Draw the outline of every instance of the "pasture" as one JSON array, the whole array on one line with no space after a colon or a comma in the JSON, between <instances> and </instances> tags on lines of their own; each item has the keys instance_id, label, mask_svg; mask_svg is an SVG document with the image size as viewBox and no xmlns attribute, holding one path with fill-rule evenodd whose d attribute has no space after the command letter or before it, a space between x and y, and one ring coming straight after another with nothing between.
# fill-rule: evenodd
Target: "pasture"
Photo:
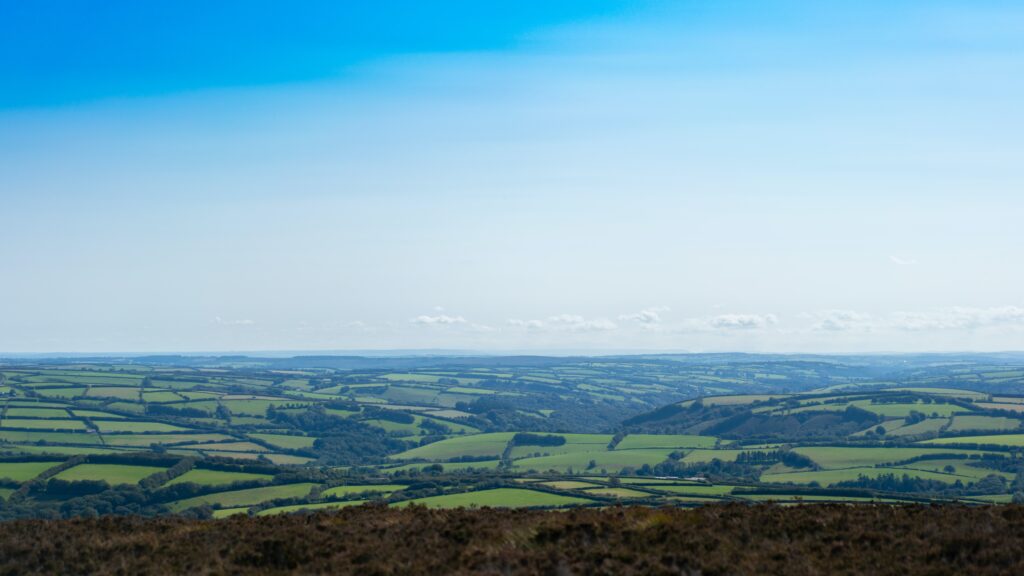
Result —
<instances>
[{"instance_id":1,"label":"pasture","mask_svg":"<svg viewBox=\"0 0 1024 576\"><path fill-rule=\"evenodd\" d=\"M562 506L588 504L594 502L584 498L553 494L520 488L498 488L485 490L420 498L396 503L392 506L401 507L414 504L435 508L485 507L508 507L512 508L531 507L558 507Z\"/></svg>"},{"instance_id":2,"label":"pasture","mask_svg":"<svg viewBox=\"0 0 1024 576\"><path fill-rule=\"evenodd\" d=\"M156 473L166 471L165 467L113 464L87 464L77 465L62 471L53 477L57 479L68 481L104 481L111 485L124 484L136 484L144 478Z\"/></svg>"}]
</instances>

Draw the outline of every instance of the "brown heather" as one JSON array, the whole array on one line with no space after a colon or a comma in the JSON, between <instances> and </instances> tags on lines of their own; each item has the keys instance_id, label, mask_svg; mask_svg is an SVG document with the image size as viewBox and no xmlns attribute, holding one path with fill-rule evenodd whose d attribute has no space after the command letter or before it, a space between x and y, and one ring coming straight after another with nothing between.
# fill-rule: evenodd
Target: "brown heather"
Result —
<instances>
[{"instance_id":1,"label":"brown heather","mask_svg":"<svg viewBox=\"0 0 1024 576\"><path fill-rule=\"evenodd\" d=\"M218 521L163 518L116 517L51 521L29 520L0 523L0 573L97 574L481 574L781 574L792 575L815 574L1024 574L1024 506L961 507L957 506L810 505L793 507L733 505L686 509L609 508L556 511L390 509L366 506L327 513L256 518L236 517Z\"/></svg>"}]
</instances>

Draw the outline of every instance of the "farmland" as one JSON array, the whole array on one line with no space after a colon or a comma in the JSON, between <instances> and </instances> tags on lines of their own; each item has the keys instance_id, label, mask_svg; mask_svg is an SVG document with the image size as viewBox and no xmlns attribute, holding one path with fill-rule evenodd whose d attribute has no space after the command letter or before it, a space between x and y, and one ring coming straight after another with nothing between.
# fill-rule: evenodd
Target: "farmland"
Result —
<instances>
[{"instance_id":1,"label":"farmland","mask_svg":"<svg viewBox=\"0 0 1024 576\"><path fill-rule=\"evenodd\" d=\"M342 508L366 502L398 506L604 507L620 502L687 507L732 502L1001 502L1024 498L1023 447L1024 370L988 359L834 359L698 356L549 359L478 358L382 359L255 359L241 363L210 358L101 363L0 363L0 469L1 517L126 513L227 517Z\"/></svg>"}]
</instances>

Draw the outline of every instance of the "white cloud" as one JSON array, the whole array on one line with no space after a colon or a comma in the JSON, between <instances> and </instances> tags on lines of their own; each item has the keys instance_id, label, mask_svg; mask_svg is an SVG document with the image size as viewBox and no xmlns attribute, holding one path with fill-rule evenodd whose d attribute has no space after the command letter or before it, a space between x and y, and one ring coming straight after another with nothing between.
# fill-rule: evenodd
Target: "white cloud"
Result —
<instances>
[{"instance_id":1,"label":"white cloud","mask_svg":"<svg viewBox=\"0 0 1024 576\"><path fill-rule=\"evenodd\" d=\"M872 322L869 316L850 310L828 310L808 315L817 320L813 330L841 332L839 331L864 330L872 328Z\"/></svg>"},{"instance_id":2,"label":"white cloud","mask_svg":"<svg viewBox=\"0 0 1024 576\"><path fill-rule=\"evenodd\" d=\"M657 307L651 307L632 314L623 314L618 317L619 321L636 322L647 325L662 323L661 313L669 310L669 307L659 306Z\"/></svg>"},{"instance_id":3,"label":"white cloud","mask_svg":"<svg viewBox=\"0 0 1024 576\"><path fill-rule=\"evenodd\" d=\"M507 323L511 326L529 329L541 329L544 327L544 323L539 320L531 320L511 319Z\"/></svg>"},{"instance_id":4,"label":"white cloud","mask_svg":"<svg viewBox=\"0 0 1024 576\"><path fill-rule=\"evenodd\" d=\"M719 329L726 329L730 330L735 329L743 330L762 329L778 323L778 318L773 314L724 314L711 318L708 323L711 327Z\"/></svg>"},{"instance_id":5,"label":"white cloud","mask_svg":"<svg viewBox=\"0 0 1024 576\"><path fill-rule=\"evenodd\" d=\"M451 316L443 314L433 316L427 315L420 315L410 321L414 324L423 325L444 325L465 324L466 320L461 316Z\"/></svg>"},{"instance_id":6,"label":"white cloud","mask_svg":"<svg viewBox=\"0 0 1024 576\"><path fill-rule=\"evenodd\" d=\"M1024 326L1024 309L1016 306L1003 306L986 308L956 307L945 310L925 313L913 312L898 312L893 315L892 324L895 328L914 331L937 330L977 329L1000 326Z\"/></svg>"},{"instance_id":7,"label":"white cloud","mask_svg":"<svg viewBox=\"0 0 1024 576\"><path fill-rule=\"evenodd\" d=\"M530 320L512 319L508 321L508 325L533 330L539 330L573 332L607 331L618 328L617 324L606 318L587 319L581 315L561 314L548 317L546 320Z\"/></svg>"}]
</instances>

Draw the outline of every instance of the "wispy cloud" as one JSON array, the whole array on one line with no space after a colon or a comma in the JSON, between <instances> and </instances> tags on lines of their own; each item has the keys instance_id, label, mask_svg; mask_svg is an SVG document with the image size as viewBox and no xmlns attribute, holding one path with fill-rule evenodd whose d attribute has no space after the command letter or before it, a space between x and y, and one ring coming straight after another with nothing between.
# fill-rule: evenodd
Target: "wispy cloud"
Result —
<instances>
[{"instance_id":1,"label":"wispy cloud","mask_svg":"<svg viewBox=\"0 0 1024 576\"><path fill-rule=\"evenodd\" d=\"M661 313L669 311L669 308L665 306L657 306L655 307L650 307L635 313L625 314L618 316L618 321L629 322L635 322L646 325L658 324L662 322Z\"/></svg>"},{"instance_id":2,"label":"wispy cloud","mask_svg":"<svg viewBox=\"0 0 1024 576\"><path fill-rule=\"evenodd\" d=\"M465 318L461 316L453 316L442 314L437 315L421 315L414 318L409 322L419 325L446 325L465 324L466 322Z\"/></svg>"},{"instance_id":3,"label":"wispy cloud","mask_svg":"<svg viewBox=\"0 0 1024 576\"><path fill-rule=\"evenodd\" d=\"M827 310L806 315L816 321L812 329L818 331L841 332L855 330L869 330L873 328L872 320L870 316L851 310L843 310Z\"/></svg>"},{"instance_id":4,"label":"wispy cloud","mask_svg":"<svg viewBox=\"0 0 1024 576\"><path fill-rule=\"evenodd\" d=\"M591 332L615 330L619 325L606 318L600 318L588 319L580 315L566 314L561 314L548 317L544 320L532 319L533 320L512 319L507 322L511 326L535 330L571 332Z\"/></svg>"},{"instance_id":5,"label":"wispy cloud","mask_svg":"<svg viewBox=\"0 0 1024 576\"><path fill-rule=\"evenodd\" d=\"M773 314L724 314L710 318L709 325L714 328L732 330L744 330L763 329L778 323L778 318Z\"/></svg>"}]
</instances>

